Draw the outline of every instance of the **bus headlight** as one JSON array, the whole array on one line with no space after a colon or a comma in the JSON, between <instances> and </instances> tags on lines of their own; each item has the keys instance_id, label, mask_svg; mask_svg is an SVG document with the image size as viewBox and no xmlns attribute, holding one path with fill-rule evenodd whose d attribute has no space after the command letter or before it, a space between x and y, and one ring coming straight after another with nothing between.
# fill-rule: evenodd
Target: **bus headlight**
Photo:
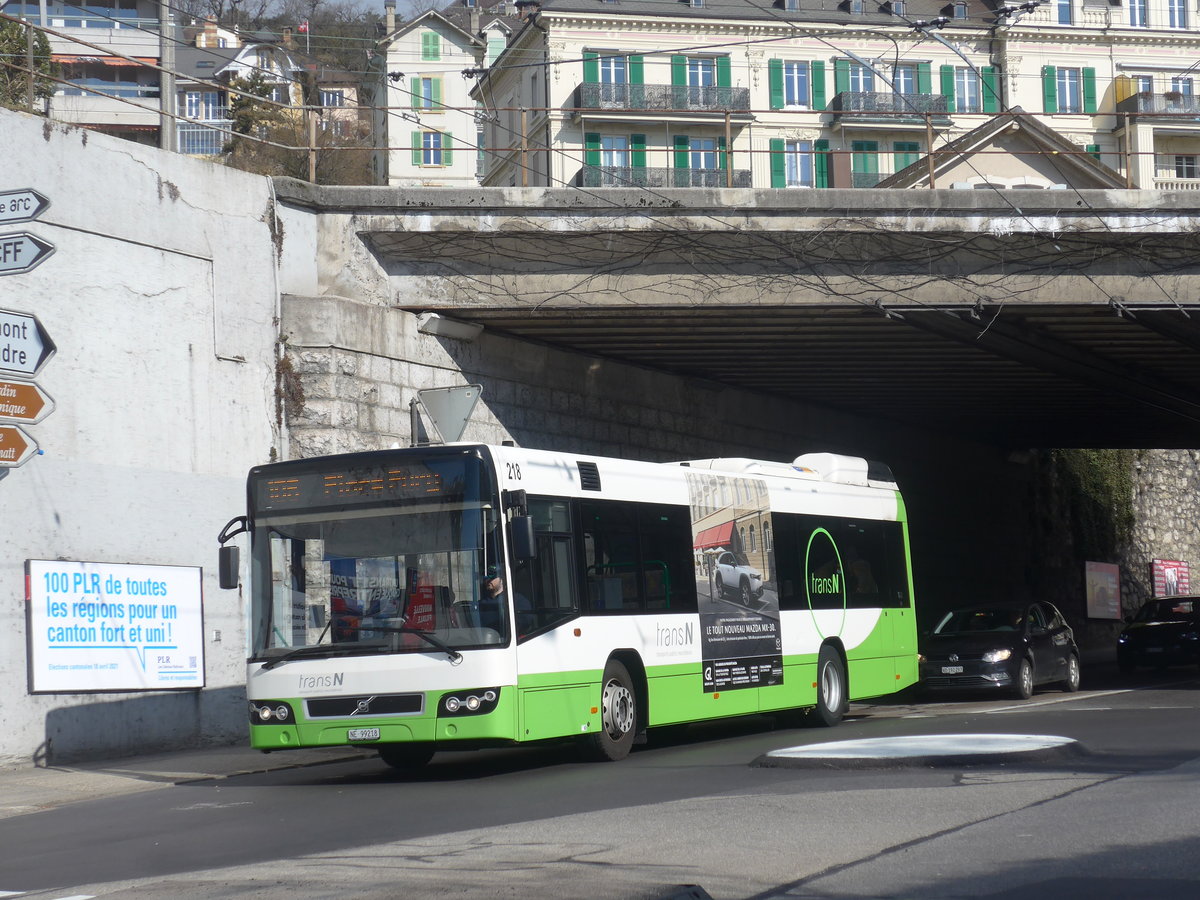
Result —
<instances>
[{"instance_id":1,"label":"bus headlight","mask_svg":"<svg viewBox=\"0 0 1200 900\"><path fill-rule=\"evenodd\" d=\"M250 723L255 725L274 724L293 724L295 720L290 706L285 702L269 700L267 701L250 701L248 710Z\"/></svg>"},{"instance_id":2,"label":"bus headlight","mask_svg":"<svg viewBox=\"0 0 1200 900\"><path fill-rule=\"evenodd\" d=\"M480 715L492 712L496 707L498 703L500 688L489 688L460 692L444 695L440 703L439 714L445 716Z\"/></svg>"}]
</instances>

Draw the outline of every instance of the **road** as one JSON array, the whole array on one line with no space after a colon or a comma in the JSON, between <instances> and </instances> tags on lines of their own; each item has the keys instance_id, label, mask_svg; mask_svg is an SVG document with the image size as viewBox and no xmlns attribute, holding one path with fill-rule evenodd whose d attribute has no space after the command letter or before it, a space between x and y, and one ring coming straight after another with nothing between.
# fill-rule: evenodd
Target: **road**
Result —
<instances>
[{"instance_id":1,"label":"road","mask_svg":"<svg viewBox=\"0 0 1200 900\"><path fill-rule=\"evenodd\" d=\"M833 730L775 729L765 717L689 730L640 749L621 764L582 763L568 747L443 754L417 775L401 775L369 759L216 780L85 802L0 821L0 889L51 900L68 897L203 898L445 897L614 898L680 896L680 885L696 885L713 898L985 897L1192 898L1200 894L1200 678L1184 670L1140 675L1130 683L1092 678L1078 695L1041 691L1030 701L980 700L928 703L855 704L850 720ZM977 765L766 768L754 763L769 749L857 738L960 733L1052 734L1075 738L1084 752L1053 760L998 759Z\"/></svg>"}]
</instances>

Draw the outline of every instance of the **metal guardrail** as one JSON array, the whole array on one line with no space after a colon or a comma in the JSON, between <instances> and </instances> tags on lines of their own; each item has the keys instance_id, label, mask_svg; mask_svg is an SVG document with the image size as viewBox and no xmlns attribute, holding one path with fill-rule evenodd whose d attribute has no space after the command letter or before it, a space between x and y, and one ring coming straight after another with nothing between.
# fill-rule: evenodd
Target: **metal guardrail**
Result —
<instances>
[{"instance_id":1,"label":"metal guardrail","mask_svg":"<svg viewBox=\"0 0 1200 900\"><path fill-rule=\"evenodd\" d=\"M605 109L613 110L703 111L707 112L750 111L750 91L748 87L736 87L627 84L582 84L576 89L575 108L585 110Z\"/></svg>"},{"instance_id":2,"label":"metal guardrail","mask_svg":"<svg viewBox=\"0 0 1200 900\"><path fill-rule=\"evenodd\" d=\"M1141 115L1152 115L1190 117L1200 116L1200 97L1175 92L1159 93L1141 92L1132 95L1118 102L1116 108L1117 112Z\"/></svg>"},{"instance_id":3,"label":"metal guardrail","mask_svg":"<svg viewBox=\"0 0 1200 900\"><path fill-rule=\"evenodd\" d=\"M919 93L899 94L891 92L842 92L833 97L828 108L832 112L878 115L891 117L910 117L922 120L929 115L949 121L949 98L941 94L925 94Z\"/></svg>"}]
</instances>

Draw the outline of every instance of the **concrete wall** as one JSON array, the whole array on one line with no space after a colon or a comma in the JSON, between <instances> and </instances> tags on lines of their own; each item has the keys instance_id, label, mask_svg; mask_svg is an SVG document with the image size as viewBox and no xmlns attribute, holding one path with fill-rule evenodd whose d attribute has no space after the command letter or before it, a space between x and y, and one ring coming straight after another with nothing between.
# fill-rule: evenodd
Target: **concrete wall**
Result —
<instances>
[{"instance_id":1,"label":"concrete wall","mask_svg":"<svg viewBox=\"0 0 1200 900\"><path fill-rule=\"evenodd\" d=\"M56 245L55 253L28 274L0 276L0 308L36 315L59 349L36 380L58 403L51 416L27 429L44 451L0 480L0 682L4 727L0 731L0 764L121 754L151 748L239 739L244 730L245 598L215 586L216 535L225 522L243 509L245 471L275 449L273 388L277 298L270 181L223 167L0 109L0 156L6 161L2 190L33 188L49 198L52 206L37 221L1 228L5 232L28 231ZM28 694L24 564L26 559L202 566L207 687L198 692Z\"/></svg>"}]
</instances>

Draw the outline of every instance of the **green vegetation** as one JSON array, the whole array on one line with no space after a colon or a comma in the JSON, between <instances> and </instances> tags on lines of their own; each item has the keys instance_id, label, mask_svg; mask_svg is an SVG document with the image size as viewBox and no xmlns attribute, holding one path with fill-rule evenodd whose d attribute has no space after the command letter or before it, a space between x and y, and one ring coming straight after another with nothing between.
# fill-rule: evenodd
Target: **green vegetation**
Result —
<instances>
[{"instance_id":1,"label":"green vegetation","mask_svg":"<svg viewBox=\"0 0 1200 900\"><path fill-rule=\"evenodd\" d=\"M0 104L8 108L35 111L36 101L48 99L54 91L54 82L50 79L57 75L56 66L51 62L49 42L43 33L35 31L33 43L33 104L29 95L29 77L26 71L29 48L28 29L22 24L6 20L0 20Z\"/></svg>"}]
</instances>

